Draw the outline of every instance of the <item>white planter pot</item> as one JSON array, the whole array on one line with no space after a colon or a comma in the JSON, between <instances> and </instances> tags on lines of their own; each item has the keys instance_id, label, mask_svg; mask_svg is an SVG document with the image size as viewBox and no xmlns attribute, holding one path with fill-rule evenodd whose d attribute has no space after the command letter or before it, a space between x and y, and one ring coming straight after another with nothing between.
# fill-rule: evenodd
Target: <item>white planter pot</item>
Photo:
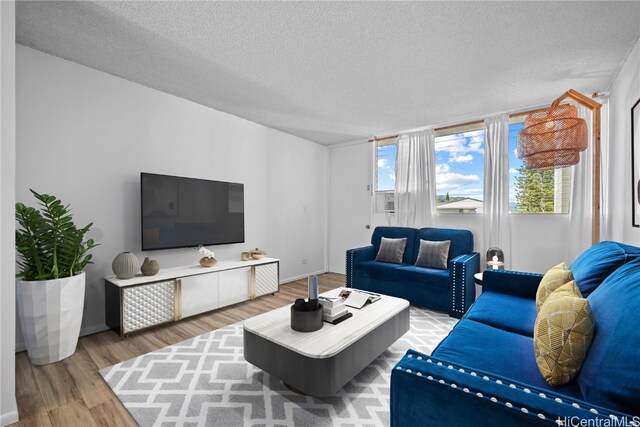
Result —
<instances>
[{"instance_id":1,"label":"white planter pot","mask_svg":"<svg viewBox=\"0 0 640 427\"><path fill-rule=\"evenodd\" d=\"M75 351L79 335L83 312L86 276L84 272L72 277L45 281L28 281L18 280L16 294L21 325L21 329L31 362L36 365L46 364L56 362L71 356Z\"/></svg>"}]
</instances>

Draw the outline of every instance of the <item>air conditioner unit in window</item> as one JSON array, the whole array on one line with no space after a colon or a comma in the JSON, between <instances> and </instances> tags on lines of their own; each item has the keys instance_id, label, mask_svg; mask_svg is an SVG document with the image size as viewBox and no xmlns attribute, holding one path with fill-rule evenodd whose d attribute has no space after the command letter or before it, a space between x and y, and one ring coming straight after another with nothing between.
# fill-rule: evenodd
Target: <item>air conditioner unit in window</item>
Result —
<instances>
[{"instance_id":1,"label":"air conditioner unit in window","mask_svg":"<svg viewBox=\"0 0 640 427\"><path fill-rule=\"evenodd\" d=\"M384 198L384 211L387 212L394 212L395 210L394 197L394 193L385 193Z\"/></svg>"}]
</instances>

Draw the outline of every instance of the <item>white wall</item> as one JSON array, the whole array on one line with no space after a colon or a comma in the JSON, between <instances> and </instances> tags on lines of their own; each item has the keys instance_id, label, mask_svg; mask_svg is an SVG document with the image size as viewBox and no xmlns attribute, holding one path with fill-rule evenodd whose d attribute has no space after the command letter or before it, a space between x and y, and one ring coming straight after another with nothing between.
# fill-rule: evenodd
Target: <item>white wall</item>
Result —
<instances>
[{"instance_id":1,"label":"white wall","mask_svg":"<svg viewBox=\"0 0 640 427\"><path fill-rule=\"evenodd\" d=\"M631 175L631 108L640 97L640 40L631 52L611 88L609 102L609 149L604 168L608 170L608 185L603 195L605 199L603 214L604 214L603 233L605 239L620 241L640 246L640 228L632 228L631 206L632 202Z\"/></svg>"},{"instance_id":2,"label":"white wall","mask_svg":"<svg viewBox=\"0 0 640 427\"><path fill-rule=\"evenodd\" d=\"M18 421L18 415L15 396L15 284L14 215L15 193L16 105L15 88L15 2L3 1L0 4L0 156L0 325L0 425L6 425Z\"/></svg>"},{"instance_id":3,"label":"white wall","mask_svg":"<svg viewBox=\"0 0 640 427\"><path fill-rule=\"evenodd\" d=\"M83 324L83 334L104 328L103 276L112 275L111 262L120 251L132 251L138 254L141 263L145 255L157 259L162 268L196 263L199 257L194 249L170 250L140 253L140 220L139 175L141 171L245 183L246 243L211 247L219 259L238 259L241 251L259 247L270 255L281 259L281 282L326 270L325 247L327 149L323 146L67 61L18 45L17 50L17 167L16 199L33 204L28 188L56 195L72 206L77 224L95 223L91 235L102 245L93 250L95 263L89 267Z\"/></svg>"},{"instance_id":4,"label":"white wall","mask_svg":"<svg viewBox=\"0 0 640 427\"><path fill-rule=\"evenodd\" d=\"M372 145L367 142L331 148L329 155L330 168L329 189L329 271L341 273L345 272L345 253L347 249L369 245L372 227L367 230L366 226L371 224L371 193Z\"/></svg>"}]
</instances>

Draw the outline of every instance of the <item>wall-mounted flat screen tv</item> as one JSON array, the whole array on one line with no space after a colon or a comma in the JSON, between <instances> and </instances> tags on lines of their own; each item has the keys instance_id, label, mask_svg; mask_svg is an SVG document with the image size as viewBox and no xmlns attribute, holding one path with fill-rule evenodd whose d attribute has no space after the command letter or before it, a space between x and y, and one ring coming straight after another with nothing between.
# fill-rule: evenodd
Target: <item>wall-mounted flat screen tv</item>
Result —
<instances>
[{"instance_id":1,"label":"wall-mounted flat screen tv","mask_svg":"<svg viewBox=\"0 0 640 427\"><path fill-rule=\"evenodd\" d=\"M142 172L141 177L141 212L142 250L152 250L236 243L244 242L244 184L147 173Z\"/></svg>"}]
</instances>

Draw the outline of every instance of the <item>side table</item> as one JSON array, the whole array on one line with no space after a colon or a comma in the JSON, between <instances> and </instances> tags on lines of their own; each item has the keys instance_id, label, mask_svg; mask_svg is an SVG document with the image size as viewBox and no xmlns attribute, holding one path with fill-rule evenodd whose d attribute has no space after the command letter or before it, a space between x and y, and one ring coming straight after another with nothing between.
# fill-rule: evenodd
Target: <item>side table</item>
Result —
<instances>
[{"instance_id":1,"label":"side table","mask_svg":"<svg viewBox=\"0 0 640 427\"><path fill-rule=\"evenodd\" d=\"M480 286L482 286L483 282L483 272L479 272L474 274L474 283Z\"/></svg>"},{"instance_id":2,"label":"side table","mask_svg":"<svg viewBox=\"0 0 640 427\"><path fill-rule=\"evenodd\" d=\"M479 272L474 274L474 279L476 294L476 299L481 295L483 288L483 272Z\"/></svg>"}]
</instances>

